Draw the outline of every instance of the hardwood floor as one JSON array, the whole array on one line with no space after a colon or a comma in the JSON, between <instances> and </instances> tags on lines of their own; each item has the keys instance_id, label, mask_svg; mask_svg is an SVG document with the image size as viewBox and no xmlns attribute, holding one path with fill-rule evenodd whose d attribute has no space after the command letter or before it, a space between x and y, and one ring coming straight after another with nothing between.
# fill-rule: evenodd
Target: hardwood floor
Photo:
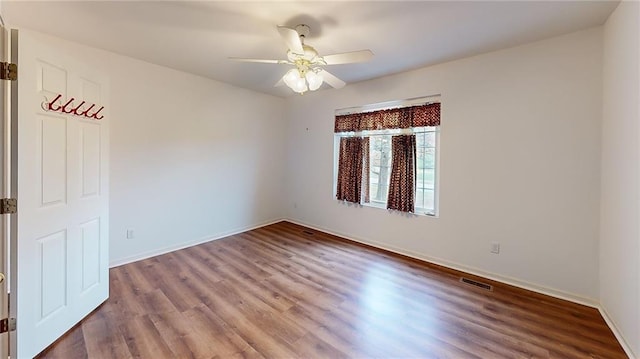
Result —
<instances>
[{"instance_id":1,"label":"hardwood floor","mask_svg":"<svg viewBox=\"0 0 640 359\"><path fill-rule=\"evenodd\" d=\"M492 292L459 282L462 273L385 252L286 222L281 223L112 269L109 300L38 357L45 358L312 358L579 358L627 358L597 310L469 275L464 276L494 285Z\"/></svg>"}]
</instances>

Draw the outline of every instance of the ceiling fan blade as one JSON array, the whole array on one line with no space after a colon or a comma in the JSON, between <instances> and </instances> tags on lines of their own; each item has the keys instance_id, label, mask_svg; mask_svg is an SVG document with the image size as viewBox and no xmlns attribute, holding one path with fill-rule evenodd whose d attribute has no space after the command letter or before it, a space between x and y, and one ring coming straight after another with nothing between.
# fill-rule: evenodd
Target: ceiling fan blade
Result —
<instances>
[{"instance_id":1,"label":"ceiling fan blade","mask_svg":"<svg viewBox=\"0 0 640 359\"><path fill-rule=\"evenodd\" d=\"M273 86L275 87L279 87L285 85L284 80L284 76L280 78L278 82Z\"/></svg>"},{"instance_id":2,"label":"ceiling fan blade","mask_svg":"<svg viewBox=\"0 0 640 359\"><path fill-rule=\"evenodd\" d=\"M324 60L327 65L331 65L351 63L364 62L369 61L373 56L372 50L364 50L342 53L323 56Z\"/></svg>"},{"instance_id":3,"label":"ceiling fan blade","mask_svg":"<svg viewBox=\"0 0 640 359\"><path fill-rule=\"evenodd\" d=\"M320 70L318 74L323 78L324 82L325 82L334 88L339 89L345 86L347 84L346 83L327 71L323 69L321 70Z\"/></svg>"},{"instance_id":4,"label":"ceiling fan blade","mask_svg":"<svg viewBox=\"0 0 640 359\"><path fill-rule=\"evenodd\" d=\"M299 35L296 30L283 26L277 26L278 31L290 50L294 53L299 54L304 54L304 50Z\"/></svg>"},{"instance_id":5,"label":"ceiling fan blade","mask_svg":"<svg viewBox=\"0 0 640 359\"><path fill-rule=\"evenodd\" d=\"M229 57L230 61L231 60L242 62L262 63L277 64L288 64L289 62L285 60L265 59L244 58L234 57Z\"/></svg>"}]
</instances>

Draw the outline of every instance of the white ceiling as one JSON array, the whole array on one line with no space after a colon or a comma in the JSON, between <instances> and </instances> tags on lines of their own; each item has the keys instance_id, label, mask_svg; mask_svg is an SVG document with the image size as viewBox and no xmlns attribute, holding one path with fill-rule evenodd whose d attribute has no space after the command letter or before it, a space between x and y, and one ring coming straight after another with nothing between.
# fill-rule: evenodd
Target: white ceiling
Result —
<instances>
[{"instance_id":1,"label":"white ceiling","mask_svg":"<svg viewBox=\"0 0 640 359\"><path fill-rule=\"evenodd\" d=\"M34 29L74 41L235 85L278 96L287 96L293 93L285 87L272 87L288 69L285 65L232 62L228 56L285 59L286 47L276 31L276 25L294 26L303 22L311 27L311 34L306 41L324 55L370 48L376 56L368 63L331 66L328 70L349 83L357 82L559 35L603 24L619 1L445 1L441 2L411 1L211 1L207 2L177 1L3 1L2 9L5 22L9 25Z\"/></svg>"}]
</instances>

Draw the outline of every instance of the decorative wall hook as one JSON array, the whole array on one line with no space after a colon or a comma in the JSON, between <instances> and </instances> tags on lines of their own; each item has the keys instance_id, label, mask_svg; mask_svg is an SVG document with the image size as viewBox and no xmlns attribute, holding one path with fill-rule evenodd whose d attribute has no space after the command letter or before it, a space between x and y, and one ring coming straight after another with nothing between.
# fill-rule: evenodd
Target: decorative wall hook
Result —
<instances>
[{"instance_id":1,"label":"decorative wall hook","mask_svg":"<svg viewBox=\"0 0 640 359\"><path fill-rule=\"evenodd\" d=\"M102 105L99 109L95 110L97 106L96 104L92 104L87 108L83 110L82 108L85 104L89 105L83 100L78 106L74 105L75 98L71 98L63 105L57 105L56 102L62 98L62 94L58 94L56 98L52 101L43 103L43 110L48 111L59 112L63 114L69 114L73 115L87 118L91 119L100 120L104 118L104 115L99 115L104 108Z\"/></svg>"}]
</instances>

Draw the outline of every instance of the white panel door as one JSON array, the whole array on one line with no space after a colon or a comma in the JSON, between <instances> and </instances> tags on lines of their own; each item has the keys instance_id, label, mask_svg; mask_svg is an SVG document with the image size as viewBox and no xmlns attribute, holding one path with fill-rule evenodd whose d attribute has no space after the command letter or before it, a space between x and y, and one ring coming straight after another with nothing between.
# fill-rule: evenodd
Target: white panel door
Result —
<instances>
[{"instance_id":1,"label":"white panel door","mask_svg":"<svg viewBox=\"0 0 640 359\"><path fill-rule=\"evenodd\" d=\"M10 93L10 83L7 81L0 81L0 120L0 151L0 197L5 198L11 197L7 185L10 182L8 178L9 173L8 168L8 153L5 149L6 144L5 135L10 126L9 117L9 107L7 95ZM0 318L7 318L9 314L8 311L8 285L9 279L8 262L9 234L8 230L9 218L10 214L0 215L0 271L5 278L0 283ZM9 54L8 47L9 44L8 33L3 26L0 26L0 61L9 61L8 54ZM7 358L9 350L9 333L2 333L0 336L0 358Z\"/></svg>"},{"instance_id":2,"label":"white panel door","mask_svg":"<svg viewBox=\"0 0 640 359\"><path fill-rule=\"evenodd\" d=\"M17 357L23 358L32 357L48 346L108 298L108 127L109 115L107 78L93 65L85 63L81 49L39 34L20 30L18 40L19 75L17 196L18 200L17 273L16 302L17 309ZM91 116L102 107L99 114Z\"/></svg>"}]
</instances>

